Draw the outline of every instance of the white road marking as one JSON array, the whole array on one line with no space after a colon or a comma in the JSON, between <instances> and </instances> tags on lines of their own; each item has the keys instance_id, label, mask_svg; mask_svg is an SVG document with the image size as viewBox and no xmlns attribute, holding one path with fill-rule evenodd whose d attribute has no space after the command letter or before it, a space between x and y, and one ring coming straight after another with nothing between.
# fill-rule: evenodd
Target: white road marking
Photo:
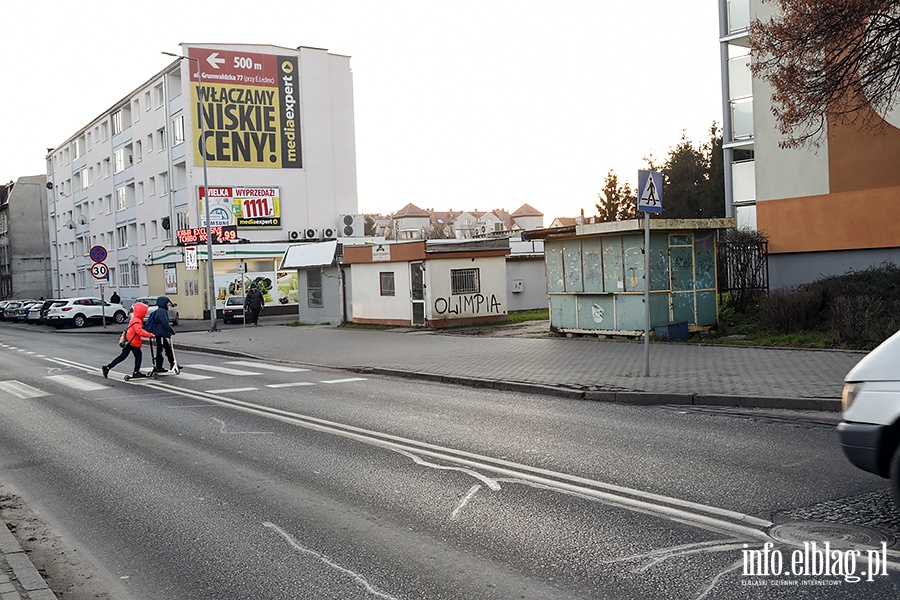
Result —
<instances>
[{"instance_id":1,"label":"white road marking","mask_svg":"<svg viewBox=\"0 0 900 600\"><path fill-rule=\"evenodd\" d=\"M311 382L287 382L289 383L267 384L266 387L273 388L283 388L305 386L314 386L315 384Z\"/></svg>"},{"instance_id":2,"label":"white road marking","mask_svg":"<svg viewBox=\"0 0 900 600\"><path fill-rule=\"evenodd\" d=\"M160 378L171 376L180 379L195 381L197 380L212 379L214 376L194 373L189 373L182 370L179 374L160 375Z\"/></svg>"},{"instance_id":3,"label":"white road marking","mask_svg":"<svg viewBox=\"0 0 900 600\"><path fill-rule=\"evenodd\" d=\"M232 388L228 389L208 390L204 392L214 394L227 393L232 393L259 390L255 387L245 387L243 388Z\"/></svg>"},{"instance_id":4,"label":"white road marking","mask_svg":"<svg viewBox=\"0 0 900 600\"><path fill-rule=\"evenodd\" d=\"M192 364L190 365L184 365L184 368L205 370L222 374L242 376L259 375L261 373L236 369L231 369L227 367L217 365L197 364Z\"/></svg>"},{"instance_id":5,"label":"white road marking","mask_svg":"<svg viewBox=\"0 0 900 600\"><path fill-rule=\"evenodd\" d=\"M0 381L0 390L4 391L20 399L33 398L51 395L49 392L46 392L15 380L10 380L6 381Z\"/></svg>"},{"instance_id":6,"label":"white road marking","mask_svg":"<svg viewBox=\"0 0 900 600\"><path fill-rule=\"evenodd\" d=\"M362 381L366 381L366 378L360 378L356 377L354 378L348 378L332 380L326 380L320 381L320 383L329 384L345 383L350 382Z\"/></svg>"},{"instance_id":7,"label":"white road marking","mask_svg":"<svg viewBox=\"0 0 900 600\"><path fill-rule=\"evenodd\" d=\"M309 371L309 369L273 364L245 361L227 361L227 364L229 364L248 367L283 372L304 372Z\"/></svg>"},{"instance_id":8,"label":"white road marking","mask_svg":"<svg viewBox=\"0 0 900 600\"><path fill-rule=\"evenodd\" d=\"M299 552L309 555L319 560L326 565L349 576L358 583L369 593L377 597L393 600L397 600L396 598L379 590L372 585L362 576L349 569L341 566L332 561L328 556L305 547L300 544L289 534L273 523L267 521L262 523L263 526L273 530L283 537L288 543L292 547Z\"/></svg>"},{"instance_id":9,"label":"white road marking","mask_svg":"<svg viewBox=\"0 0 900 600\"><path fill-rule=\"evenodd\" d=\"M478 484L474 484L469 490L466 495L462 498L457 506L452 513L450 519L452 520L456 520L460 511L461 511L469 501L482 487Z\"/></svg>"},{"instance_id":10,"label":"white road marking","mask_svg":"<svg viewBox=\"0 0 900 600\"><path fill-rule=\"evenodd\" d=\"M71 375L67 375L54 375L45 377L45 379L49 379L76 390L85 391L95 391L109 388L109 386L82 379Z\"/></svg>"}]
</instances>

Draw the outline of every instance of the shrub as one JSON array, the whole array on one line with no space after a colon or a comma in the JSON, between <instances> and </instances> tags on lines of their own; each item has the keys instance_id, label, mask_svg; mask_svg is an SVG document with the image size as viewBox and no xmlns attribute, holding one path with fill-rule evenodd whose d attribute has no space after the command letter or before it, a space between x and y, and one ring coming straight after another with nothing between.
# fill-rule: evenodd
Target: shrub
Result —
<instances>
[{"instance_id":1,"label":"shrub","mask_svg":"<svg viewBox=\"0 0 900 600\"><path fill-rule=\"evenodd\" d=\"M815 328L820 318L823 308L823 297L817 290L797 289L791 290L774 290L760 302L759 313L763 326L769 329L783 333L788 333Z\"/></svg>"}]
</instances>

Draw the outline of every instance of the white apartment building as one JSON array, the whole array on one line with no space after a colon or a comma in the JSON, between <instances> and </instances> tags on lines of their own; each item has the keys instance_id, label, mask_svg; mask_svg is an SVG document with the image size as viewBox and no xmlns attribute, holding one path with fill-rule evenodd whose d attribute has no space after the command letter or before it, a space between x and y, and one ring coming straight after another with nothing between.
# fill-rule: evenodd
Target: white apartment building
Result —
<instances>
[{"instance_id":1,"label":"white apartment building","mask_svg":"<svg viewBox=\"0 0 900 600\"><path fill-rule=\"evenodd\" d=\"M287 48L264 45L182 44L183 54L76 132L47 154L47 174L52 186L48 211L54 296L98 295L98 283L117 291L126 305L135 297L166 294L176 300L183 318L201 318L209 310L206 244L206 213L216 235L212 259L218 307L227 295L238 294L247 280L269 281L274 305L297 309L297 290L277 289L273 282L288 280L277 268L286 246L299 240L337 237L342 216L358 213L352 79L349 58L316 48ZM106 265L109 280L96 278L98 261ZM106 258L97 260L103 253L90 253L96 246L106 250Z\"/></svg>"},{"instance_id":2,"label":"white apartment building","mask_svg":"<svg viewBox=\"0 0 900 600\"><path fill-rule=\"evenodd\" d=\"M766 81L751 77L748 28L753 19L769 20L778 4L759 0L719 0L726 202L726 215L736 217L738 227L762 230L768 237L769 283L772 288L791 287L826 276L860 270L889 261L900 264L900 229L894 219L900 187L900 173L896 158L900 153L900 110L880 114L870 107L872 119L881 119L885 126L882 131L862 130L828 119L826 140L817 148L784 149L778 146L781 140L771 109L772 88Z\"/></svg>"}]
</instances>

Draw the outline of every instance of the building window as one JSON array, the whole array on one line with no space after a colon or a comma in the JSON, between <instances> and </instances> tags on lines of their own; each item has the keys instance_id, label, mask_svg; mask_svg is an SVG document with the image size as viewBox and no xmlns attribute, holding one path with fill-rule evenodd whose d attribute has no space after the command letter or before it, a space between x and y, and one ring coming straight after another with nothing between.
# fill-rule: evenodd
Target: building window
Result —
<instances>
[{"instance_id":1,"label":"building window","mask_svg":"<svg viewBox=\"0 0 900 600\"><path fill-rule=\"evenodd\" d=\"M145 111L149 111L151 108L151 94L149 91L144 93L144 103Z\"/></svg>"},{"instance_id":2,"label":"building window","mask_svg":"<svg viewBox=\"0 0 900 600\"><path fill-rule=\"evenodd\" d=\"M380 280L380 296L395 296L395 287L394 272L379 272Z\"/></svg>"},{"instance_id":3,"label":"building window","mask_svg":"<svg viewBox=\"0 0 900 600\"><path fill-rule=\"evenodd\" d=\"M112 118L112 123L113 135L117 135L123 131L123 116L122 109L113 113Z\"/></svg>"},{"instance_id":4,"label":"building window","mask_svg":"<svg viewBox=\"0 0 900 600\"><path fill-rule=\"evenodd\" d=\"M127 226L121 226L116 228L117 242L117 248L120 249L126 248L128 245Z\"/></svg>"},{"instance_id":5,"label":"building window","mask_svg":"<svg viewBox=\"0 0 900 600\"><path fill-rule=\"evenodd\" d=\"M153 150L153 136L152 134L147 136L147 152L152 152Z\"/></svg>"},{"instance_id":6,"label":"building window","mask_svg":"<svg viewBox=\"0 0 900 600\"><path fill-rule=\"evenodd\" d=\"M157 130L158 151L160 151L166 148L167 144L165 128L161 128Z\"/></svg>"},{"instance_id":7,"label":"building window","mask_svg":"<svg viewBox=\"0 0 900 600\"><path fill-rule=\"evenodd\" d=\"M159 180L159 191L160 195L167 194L169 190L168 181L168 172L164 172L159 174L158 178Z\"/></svg>"},{"instance_id":8,"label":"building window","mask_svg":"<svg viewBox=\"0 0 900 600\"><path fill-rule=\"evenodd\" d=\"M165 98L164 93L164 89L162 84L158 84L158 85L154 87L155 105L156 108L162 107L164 103Z\"/></svg>"},{"instance_id":9,"label":"building window","mask_svg":"<svg viewBox=\"0 0 900 600\"><path fill-rule=\"evenodd\" d=\"M114 173L118 173L124 170L125 166L125 152L124 148L120 148L114 152L114 159L115 163L114 168Z\"/></svg>"},{"instance_id":10,"label":"building window","mask_svg":"<svg viewBox=\"0 0 900 600\"><path fill-rule=\"evenodd\" d=\"M451 269L451 294L465 294L480 293L480 282L479 269Z\"/></svg>"},{"instance_id":11,"label":"building window","mask_svg":"<svg viewBox=\"0 0 900 600\"><path fill-rule=\"evenodd\" d=\"M323 305L322 290L322 275L320 270L307 270L307 283L308 307L313 308L321 308Z\"/></svg>"},{"instance_id":12,"label":"building window","mask_svg":"<svg viewBox=\"0 0 900 600\"><path fill-rule=\"evenodd\" d=\"M187 211L184 211L176 213L176 229L189 229L190 225L189 212Z\"/></svg>"},{"instance_id":13,"label":"building window","mask_svg":"<svg viewBox=\"0 0 900 600\"><path fill-rule=\"evenodd\" d=\"M184 115L179 115L173 119L172 124L173 142L173 146L177 146L185 141L184 124Z\"/></svg>"},{"instance_id":14,"label":"building window","mask_svg":"<svg viewBox=\"0 0 900 600\"><path fill-rule=\"evenodd\" d=\"M124 186L116 189L116 210L119 211L124 210L127 206L127 196L126 189Z\"/></svg>"}]
</instances>

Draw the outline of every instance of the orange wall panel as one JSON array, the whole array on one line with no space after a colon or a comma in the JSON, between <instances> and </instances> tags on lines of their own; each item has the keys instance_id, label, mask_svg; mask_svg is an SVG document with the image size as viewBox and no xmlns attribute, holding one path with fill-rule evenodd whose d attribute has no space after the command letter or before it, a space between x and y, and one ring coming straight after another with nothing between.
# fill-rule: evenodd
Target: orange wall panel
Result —
<instances>
[{"instance_id":1,"label":"orange wall panel","mask_svg":"<svg viewBox=\"0 0 900 600\"><path fill-rule=\"evenodd\" d=\"M811 196L757 202L757 228L768 235L770 253L802 252L900 247L900 186Z\"/></svg>"}]
</instances>

